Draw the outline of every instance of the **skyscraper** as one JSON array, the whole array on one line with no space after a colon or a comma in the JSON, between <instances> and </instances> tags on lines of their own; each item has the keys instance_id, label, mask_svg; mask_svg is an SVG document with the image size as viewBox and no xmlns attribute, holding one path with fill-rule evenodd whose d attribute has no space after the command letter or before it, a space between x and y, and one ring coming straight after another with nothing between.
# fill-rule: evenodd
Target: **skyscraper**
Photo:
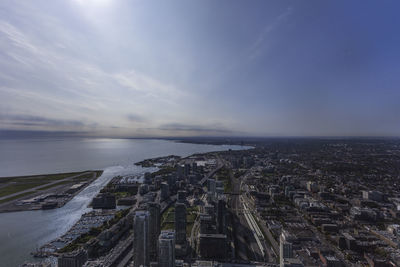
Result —
<instances>
[{"instance_id":1,"label":"skyscraper","mask_svg":"<svg viewBox=\"0 0 400 267\"><path fill-rule=\"evenodd\" d=\"M175 167L177 168L176 175L177 173L177 178L179 179L183 177L184 173L184 171L182 165L179 164Z\"/></svg>"},{"instance_id":2,"label":"skyscraper","mask_svg":"<svg viewBox=\"0 0 400 267\"><path fill-rule=\"evenodd\" d=\"M176 239L176 243L181 245L186 243L186 224L187 226L186 217L186 205L182 203L177 203L175 206L175 229Z\"/></svg>"},{"instance_id":3,"label":"skyscraper","mask_svg":"<svg viewBox=\"0 0 400 267\"><path fill-rule=\"evenodd\" d=\"M158 239L158 267L175 267L175 233L172 231L162 231Z\"/></svg>"},{"instance_id":4,"label":"skyscraper","mask_svg":"<svg viewBox=\"0 0 400 267\"><path fill-rule=\"evenodd\" d=\"M285 259L293 258L293 250L291 240L289 233L285 230L283 230L280 236L280 266L284 266L284 263Z\"/></svg>"},{"instance_id":5,"label":"skyscraper","mask_svg":"<svg viewBox=\"0 0 400 267\"><path fill-rule=\"evenodd\" d=\"M219 199L217 203L217 230L219 234L225 234L226 218L226 209L225 202L223 199Z\"/></svg>"},{"instance_id":6,"label":"skyscraper","mask_svg":"<svg viewBox=\"0 0 400 267\"><path fill-rule=\"evenodd\" d=\"M186 163L185 162L184 169L184 176L187 177L190 173L190 164Z\"/></svg>"},{"instance_id":7,"label":"skyscraper","mask_svg":"<svg viewBox=\"0 0 400 267\"><path fill-rule=\"evenodd\" d=\"M182 203L184 203L186 200L186 191L182 190L179 190L177 194L177 202Z\"/></svg>"},{"instance_id":8,"label":"skyscraper","mask_svg":"<svg viewBox=\"0 0 400 267\"><path fill-rule=\"evenodd\" d=\"M216 180L214 179L208 179L208 194L210 197L212 202L213 201L214 201L216 193Z\"/></svg>"},{"instance_id":9,"label":"skyscraper","mask_svg":"<svg viewBox=\"0 0 400 267\"><path fill-rule=\"evenodd\" d=\"M147 209L149 213L149 253L150 261L156 261L157 259L157 241L160 234L161 223L160 216L160 207L159 203L151 202L147 204Z\"/></svg>"},{"instance_id":10,"label":"skyscraper","mask_svg":"<svg viewBox=\"0 0 400 267\"><path fill-rule=\"evenodd\" d=\"M133 251L134 267L149 266L149 211L136 211L134 218L134 230Z\"/></svg>"},{"instance_id":11,"label":"skyscraper","mask_svg":"<svg viewBox=\"0 0 400 267\"><path fill-rule=\"evenodd\" d=\"M169 186L169 190L171 191L174 191L176 187L176 185L177 177L174 175L172 174L167 177L167 182Z\"/></svg>"},{"instance_id":12,"label":"skyscraper","mask_svg":"<svg viewBox=\"0 0 400 267\"><path fill-rule=\"evenodd\" d=\"M169 185L166 183L161 183L161 200L166 200L169 196L170 192L169 194Z\"/></svg>"},{"instance_id":13,"label":"skyscraper","mask_svg":"<svg viewBox=\"0 0 400 267\"><path fill-rule=\"evenodd\" d=\"M193 162L192 165L192 170L193 174L195 172L197 172L197 162Z\"/></svg>"}]
</instances>

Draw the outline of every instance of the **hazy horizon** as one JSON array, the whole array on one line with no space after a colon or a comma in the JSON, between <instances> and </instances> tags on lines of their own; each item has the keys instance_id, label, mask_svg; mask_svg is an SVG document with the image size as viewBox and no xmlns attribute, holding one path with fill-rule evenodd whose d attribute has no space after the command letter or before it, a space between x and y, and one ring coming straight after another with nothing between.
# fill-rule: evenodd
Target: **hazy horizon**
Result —
<instances>
[{"instance_id":1,"label":"hazy horizon","mask_svg":"<svg viewBox=\"0 0 400 267\"><path fill-rule=\"evenodd\" d=\"M396 137L400 136L400 82L400 41L398 12L400 5L398 1L241 1L145 1L79 0L38 1L6 0L0 4L0 137L13 133L17 135L63 135L97 137L157 138L178 137Z\"/></svg>"},{"instance_id":2,"label":"hazy horizon","mask_svg":"<svg viewBox=\"0 0 400 267\"><path fill-rule=\"evenodd\" d=\"M306 136L284 135L277 136L269 135L230 135L222 136L205 135L177 136L179 135L171 136L129 136L107 135L100 135L95 132L78 132L58 131L60 132L52 131L41 131L11 130L0 130L0 140L15 139L32 139L40 138L38 139L55 138L80 138L115 139L153 139L179 141L188 141L190 142L203 141L207 143L207 141L224 141L222 140L239 142L240 141L255 141L280 139L285 140L295 139L302 140L355 140L359 139L366 140L382 140L399 139L399 136L357 135L351 135L345 136L339 135L335 136L323 135Z\"/></svg>"}]
</instances>

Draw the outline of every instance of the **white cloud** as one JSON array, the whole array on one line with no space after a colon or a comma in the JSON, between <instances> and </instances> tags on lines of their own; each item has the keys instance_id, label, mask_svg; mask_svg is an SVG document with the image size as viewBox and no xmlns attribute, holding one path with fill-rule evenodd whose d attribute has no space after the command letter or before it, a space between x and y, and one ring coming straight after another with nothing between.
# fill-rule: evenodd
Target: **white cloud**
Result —
<instances>
[{"instance_id":1,"label":"white cloud","mask_svg":"<svg viewBox=\"0 0 400 267\"><path fill-rule=\"evenodd\" d=\"M270 34L275 30L283 23L287 20L287 18L293 14L293 8L289 7L281 14L275 18L272 22L267 24L259 35L255 42L252 44L249 50L250 58L253 58L259 55L260 51L259 51L262 47L266 45L265 43L268 38L269 34Z\"/></svg>"},{"instance_id":2,"label":"white cloud","mask_svg":"<svg viewBox=\"0 0 400 267\"><path fill-rule=\"evenodd\" d=\"M172 85L164 83L153 77L142 72L130 69L117 71L107 71L93 62L83 60L83 58L73 57L62 43L57 43L53 46L46 44L19 28L5 21L0 21L0 46L4 48L5 53L9 56L11 60L0 62L0 68L7 71L1 74L0 78L8 81L7 86L0 87L0 95L11 100L7 108L14 111L40 115L41 114L50 113L63 119L74 119L78 117L105 125L114 125L119 122L123 125L127 113L136 112L147 114L161 113L168 108L173 109L179 107L179 100L185 94ZM59 27L55 25L55 30Z\"/></svg>"},{"instance_id":3,"label":"white cloud","mask_svg":"<svg viewBox=\"0 0 400 267\"><path fill-rule=\"evenodd\" d=\"M96 124L98 130L109 127L127 134L138 132L145 134L143 127L136 129L138 122L128 118L130 113L141 115L141 123L150 129L152 135L156 135L162 125L177 122L190 125L194 121L201 121L209 125L223 121L229 123L234 119L228 118L224 120L209 107L208 95L194 89L196 85L184 88L189 83L187 77L195 76L194 69L188 70L185 66L194 66L195 62L184 57L180 57L180 53L159 43L154 44L154 48L161 48L153 55L153 47L146 45L153 41L146 31L137 30L135 38L125 36L130 27L126 26L113 30L113 25L102 25L108 21L112 22L111 16L107 18L98 15L113 11L101 10L105 6L92 6L68 1L48 6L41 12L42 3L35 5L29 2L17 2L13 5L0 5L1 8L8 9L12 15L0 18L0 98L5 100L0 107L0 113L12 116L16 114L37 116L65 121L82 121L87 125ZM91 21L88 14L97 13L95 21ZM127 50L120 51L119 41L126 41L122 47ZM21 129L29 129L29 124L25 122L25 128L21 123ZM65 12L60 13L59 7L66 7ZM195 77L200 83L203 78ZM131 55L129 49L135 50ZM171 49L171 54L166 53Z\"/></svg>"}]
</instances>

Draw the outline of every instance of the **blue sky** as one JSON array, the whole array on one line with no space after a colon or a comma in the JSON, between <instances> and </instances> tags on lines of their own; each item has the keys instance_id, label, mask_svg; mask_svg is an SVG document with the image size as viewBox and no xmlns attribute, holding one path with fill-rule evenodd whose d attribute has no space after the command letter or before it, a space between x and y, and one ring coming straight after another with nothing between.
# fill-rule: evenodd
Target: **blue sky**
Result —
<instances>
[{"instance_id":1,"label":"blue sky","mask_svg":"<svg viewBox=\"0 0 400 267\"><path fill-rule=\"evenodd\" d=\"M255 136L400 136L400 21L398 1L210 1L175 1L61 0L48 1L2 0L0 6L0 130L72 131L104 136L189 136L194 135Z\"/></svg>"}]
</instances>

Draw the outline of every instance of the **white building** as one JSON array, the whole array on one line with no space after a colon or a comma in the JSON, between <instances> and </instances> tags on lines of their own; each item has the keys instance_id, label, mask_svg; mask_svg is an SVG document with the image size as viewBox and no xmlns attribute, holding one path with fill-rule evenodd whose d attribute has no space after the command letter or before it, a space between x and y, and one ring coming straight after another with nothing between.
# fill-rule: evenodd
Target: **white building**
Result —
<instances>
[{"instance_id":1,"label":"white building","mask_svg":"<svg viewBox=\"0 0 400 267\"><path fill-rule=\"evenodd\" d=\"M175 232L173 231L162 231L159 237L158 242L158 267L175 267Z\"/></svg>"},{"instance_id":2,"label":"white building","mask_svg":"<svg viewBox=\"0 0 400 267\"><path fill-rule=\"evenodd\" d=\"M134 233L133 248L133 253L134 267L149 266L149 211L136 211L134 218L134 222L133 229Z\"/></svg>"},{"instance_id":3,"label":"white building","mask_svg":"<svg viewBox=\"0 0 400 267\"><path fill-rule=\"evenodd\" d=\"M285 230L283 230L280 236L280 266L283 267L284 265L285 260L288 259L293 258L293 249L290 236L288 232Z\"/></svg>"}]
</instances>

